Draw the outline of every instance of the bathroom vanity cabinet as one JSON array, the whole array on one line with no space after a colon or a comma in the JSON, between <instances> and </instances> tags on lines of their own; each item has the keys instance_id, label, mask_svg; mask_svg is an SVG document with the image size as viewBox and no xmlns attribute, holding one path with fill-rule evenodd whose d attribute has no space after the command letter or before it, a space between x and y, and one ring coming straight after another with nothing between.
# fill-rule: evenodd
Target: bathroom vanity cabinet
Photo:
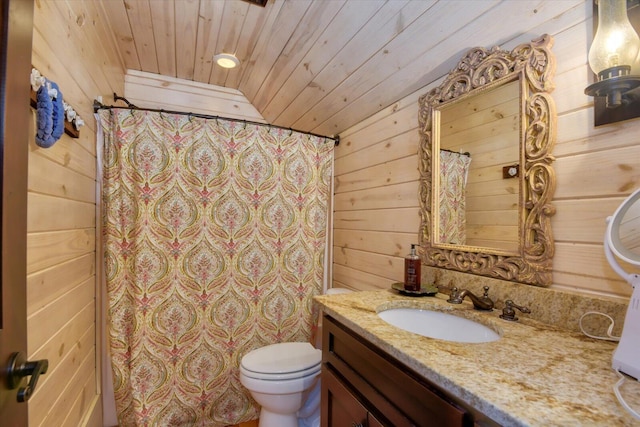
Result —
<instances>
[{"instance_id":1,"label":"bathroom vanity cabinet","mask_svg":"<svg viewBox=\"0 0 640 427\"><path fill-rule=\"evenodd\" d=\"M360 426L364 427L391 426L433 426L444 427L479 426L497 426L494 422L468 408L393 358L353 331L330 316L325 314L323 319L322 394L322 427Z\"/></svg>"},{"instance_id":2,"label":"bathroom vanity cabinet","mask_svg":"<svg viewBox=\"0 0 640 427\"><path fill-rule=\"evenodd\" d=\"M452 305L447 302L448 296L439 294L432 298L408 297L389 290L373 290L340 295L321 295L314 297L323 310L322 333L323 358L322 371L322 426L436 426L494 427L500 425L517 427L534 426L586 425L594 427L625 426L638 426L637 421L621 407L612 391L603 392L603 386L615 384L618 378L611 368L611 355L615 348L615 343L585 338L582 334L524 317L518 322L508 322L499 318L499 312L478 312L469 304ZM424 337L401 329L382 320L378 313L393 308L412 308L452 312L482 322L500 331L500 341L474 344L454 342ZM624 396L632 407L640 407L640 387L637 382L628 382ZM567 364L558 361L568 361L582 369L567 369Z\"/></svg>"}]
</instances>

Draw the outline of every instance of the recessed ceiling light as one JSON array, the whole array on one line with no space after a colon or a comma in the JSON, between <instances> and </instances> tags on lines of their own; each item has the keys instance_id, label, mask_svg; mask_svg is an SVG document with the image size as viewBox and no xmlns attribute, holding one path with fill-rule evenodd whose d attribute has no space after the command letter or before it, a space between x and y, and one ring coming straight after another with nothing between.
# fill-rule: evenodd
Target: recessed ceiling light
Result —
<instances>
[{"instance_id":1,"label":"recessed ceiling light","mask_svg":"<svg viewBox=\"0 0 640 427\"><path fill-rule=\"evenodd\" d=\"M224 68L228 68L229 69L234 68L240 64L240 62L233 54L221 53L213 57L214 61L220 66Z\"/></svg>"}]
</instances>

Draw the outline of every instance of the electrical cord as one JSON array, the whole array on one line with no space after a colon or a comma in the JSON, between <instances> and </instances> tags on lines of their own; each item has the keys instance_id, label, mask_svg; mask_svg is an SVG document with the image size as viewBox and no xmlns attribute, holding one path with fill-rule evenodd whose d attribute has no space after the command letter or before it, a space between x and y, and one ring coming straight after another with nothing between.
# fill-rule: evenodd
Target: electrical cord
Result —
<instances>
[{"instance_id":1,"label":"electrical cord","mask_svg":"<svg viewBox=\"0 0 640 427\"><path fill-rule=\"evenodd\" d=\"M630 407L621 395L620 388L626 380L626 378L619 370L615 370L620 379L614 386L613 389L615 395L622 406L636 419L640 420L640 414Z\"/></svg>"},{"instance_id":2,"label":"electrical cord","mask_svg":"<svg viewBox=\"0 0 640 427\"><path fill-rule=\"evenodd\" d=\"M617 342L620 340L620 337L613 336L612 333L615 322L612 317L604 313L592 311L588 311L581 316L579 320L579 325L582 333L591 338L602 340L612 341ZM601 336L597 336L587 333L583 327L582 322L584 317L591 314L604 316L608 318L611 322L607 330L607 337Z\"/></svg>"},{"instance_id":3,"label":"electrical cord","mask_svg":"<svg viewBox=\"0 0 640 427\"><path fill-rule=\"evenodd\" d=\"M592 311L583 313L579 320L579 325L582 333L591 338L601 340L612 341L616 342L620 341L620 337L613 336L612 333L615 322L612 317L604 313ZM607 336L596 336L586 332L582 324L583 318L586 316L591 314L604 316L608 318L611 322L607 330ZM636 412L624 399L620 391L620 389L626 380L625 375L615 368L616 375L618 375L619 379L613 387L614 394L624 409L628 411L630 415L636 419L640 420L640 413Z\"/></svg>"}]
</instances>

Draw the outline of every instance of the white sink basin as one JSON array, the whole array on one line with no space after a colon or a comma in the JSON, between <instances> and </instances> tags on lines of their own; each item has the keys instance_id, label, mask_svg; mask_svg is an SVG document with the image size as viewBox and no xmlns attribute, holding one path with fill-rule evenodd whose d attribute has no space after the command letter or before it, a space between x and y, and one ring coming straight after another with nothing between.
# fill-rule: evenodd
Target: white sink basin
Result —
<instances>
[{"instance_id":1,"label":"white sink basin","mask_svg":"<svg viewBox=\"0 0 640 427\"><path fill-rule=\"evenodd\" d=\"M449 341L465 343L481 343L495 341L499 339L500 335L488 327L484 325L471 320L443 312L411 308L398 308L385 310L378 313L379 317L386 322L403 330L428 337Z\"/></svg>"}]
</instances>

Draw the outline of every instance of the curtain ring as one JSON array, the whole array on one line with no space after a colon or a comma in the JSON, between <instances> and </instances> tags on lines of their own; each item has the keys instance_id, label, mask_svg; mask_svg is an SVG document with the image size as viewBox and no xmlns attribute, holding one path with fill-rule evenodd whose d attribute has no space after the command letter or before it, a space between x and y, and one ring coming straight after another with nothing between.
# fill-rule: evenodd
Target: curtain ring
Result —
<instances>
[{"instance_id":1,"label":"curtain ring","mask_svg":"<svg viewBox=\"0 0 640 427\"><path fill-rule=\"evenodd\" d=\"M289 128L290 134L289 132L289 137L292 136L293 130L292 128Z\"/></svg>"}]
</instances>

